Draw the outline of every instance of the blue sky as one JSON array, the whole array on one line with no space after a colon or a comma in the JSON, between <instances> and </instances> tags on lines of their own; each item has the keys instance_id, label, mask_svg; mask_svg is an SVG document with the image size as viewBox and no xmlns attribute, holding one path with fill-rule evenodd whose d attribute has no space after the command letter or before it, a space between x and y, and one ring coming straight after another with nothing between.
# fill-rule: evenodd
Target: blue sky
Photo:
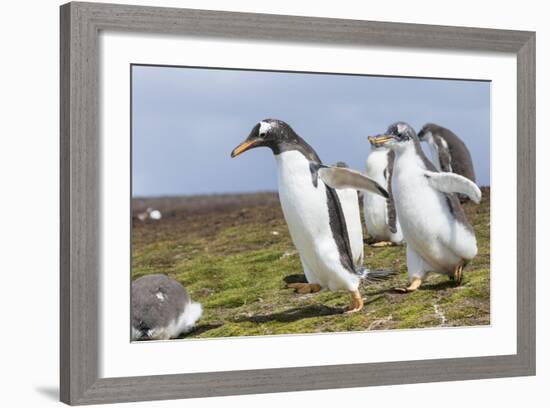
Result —
<instances>
[{"instance_id":1,"label":"blue sky","mask_svg":"<svg viewBox=\"0 0 550 408\"><path fill-rule=\"evenodd\" d=\"M470 148L479 185L490 184L490 82L470 81L291 73L168 67L133 66L132 87L133 94L132 177L134 197L265 191L277 190L276 165L269 148L256 148L231 160L230 151L245 138L256 123L265 118L277 118L285 121L314 148L326 165L343 160L353 168L362 170L370 149L367 136L383 132L391 123L400 120L410 123L417 131L428 121L451 128Z\"/></svg>"}]
</instances>

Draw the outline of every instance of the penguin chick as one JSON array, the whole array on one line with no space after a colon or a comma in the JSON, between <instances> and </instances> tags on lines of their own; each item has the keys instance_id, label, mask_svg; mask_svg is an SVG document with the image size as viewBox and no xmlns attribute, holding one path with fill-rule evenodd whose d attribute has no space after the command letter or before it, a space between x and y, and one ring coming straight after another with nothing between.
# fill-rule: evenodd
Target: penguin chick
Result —
<instances>
[{"instance_id":1,"label":"penguin chick","mask_svg":"<svg viewBox=\"0 0 550 408\"><path fill-rule=\"evenodd\" d=\"M421 285L428 271L447 275L459 284L462 279L464 266L477 255L477 243L474 230L468 221L455 193L466 194L474 203L480 203L481 192L475 183L462 176L451 173L439 172L425 156L420 146L419 140L413 128L404 122L399 122L390 126L385 134L370 138L373 144L386 146L396 154L392 183L392 187L398 216L407 245L407 265L410 284L404 291L414 291Z\"/></svg>"},{"instance_id":2,"label":"penguin chick","mask_svg":"<svg viewBox=\"0 0 550 408\"><path fill-rule=\"evenodd\" d=\"M177 337L192 330L196 322L202 316L202 306L198 303L192 301L186 290L179 282L162 274L153 274L139 278L132 282L131 296L132 310L132 340L166 340Z\"/></svg>"}]
</instances>

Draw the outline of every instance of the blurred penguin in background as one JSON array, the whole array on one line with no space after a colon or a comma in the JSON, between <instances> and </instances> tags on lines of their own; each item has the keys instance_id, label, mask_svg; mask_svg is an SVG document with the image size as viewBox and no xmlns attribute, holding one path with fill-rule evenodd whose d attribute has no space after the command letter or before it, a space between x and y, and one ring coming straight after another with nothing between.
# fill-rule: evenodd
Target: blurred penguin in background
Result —
<instances>
[{"instance_id":1,"label":"blurred penguin in background","mask_svg":"<svg viewBox=\"0 0 550 408\"><path fill-rule=\"evenodd\" d=\"M371 238L371 246L376 247L381 247L401 244L404 240L396 211L391 183L395 158L395 152L384 146L379 146L373 143L370 139L371 149L366 161L366 175L377 182L388 191L389 197L385 197L365 191L363 197L363 208L365 220L365 225L368 233Z\"/></svg>"},{"instance_id":2,"label":"blurred penguin in background","mask_svg":"<svg viewBox=\"0 0 550 408\"><path fill-rule=\"evenodd\" d=\"M451 130L433 123L428 123L422 127L418 135L419 140L425 142L429 145L432 155L432 160L437 170L444 172L449 172L457 174L467 178L475 183L476 181L472 159L469 151L464 142L455 134ZM468 197L460 193L458 196L461 202L467 201Z\"/></svg>"}]
</instances>

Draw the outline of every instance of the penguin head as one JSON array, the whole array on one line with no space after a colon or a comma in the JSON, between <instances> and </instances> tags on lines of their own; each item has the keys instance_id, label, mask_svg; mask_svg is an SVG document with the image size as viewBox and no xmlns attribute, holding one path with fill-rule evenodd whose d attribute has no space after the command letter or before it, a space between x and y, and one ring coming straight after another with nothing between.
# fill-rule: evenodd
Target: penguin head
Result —
<instances>
[{"instance_id":1,"label":"penguin head","mask_svg":"<svg viewBox=\"0 0 550 408\"><path fill-rule=\"evenodd\" d=\"M401 150L410 146L412 146L419 141L415 131L410 125L404 122L396 122L388 127L387 131L383 134L369 137L369 142L375 146L384 146L394 150Z\"/></svg>"},{"instance_id":2,"label":"penguin head","mask_svg":"<svg viewBox=\"0 0 550 408\"><path fill-rule=\"evenodd\" d=\"M134 316L132 320L132 340L136 341L137 340L152 340L155 336L156 330L153 326L152 322L147 322L139 319Z\"/></svg>"},{"instance_id":3,"label":"penguin head","mask_svg":"<svg viewBox=\"0 0 550 408\"><path fill-rule=\"evenodd\" d=\"M438 133L439 126L436 125L431 123L429 123L424 125L420 131L419 130L418 137L419 141L431 142L433 138L434 134Z\"/></svg>"},{"instance_id":4,"label":"penguin head","mask_svg":"<svg viewBox=\"0 0 550 408\"><path fill-rule=\"evenodd\" d=\"M274 154L278 154L282 150L284 150L285 145L297 145L301 143L301 139L288 124L280 120L274 119L264 119L253 127L248 137L230 153L232 158L233 158L248 150L258 147L270 147Z\"/></svg>"}]
</instances>

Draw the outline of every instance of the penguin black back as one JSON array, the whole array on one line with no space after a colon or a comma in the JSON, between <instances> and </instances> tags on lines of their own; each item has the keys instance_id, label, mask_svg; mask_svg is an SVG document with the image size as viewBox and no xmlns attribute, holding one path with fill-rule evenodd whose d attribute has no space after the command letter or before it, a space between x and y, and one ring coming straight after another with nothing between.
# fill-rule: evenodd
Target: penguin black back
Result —
<instances>
[{"instance_id":1,"label":"penguin black back","mask_svg":"<svg viewBox=\"0 0 550 408\"><path fill-rule=\"evenodd\" d=\"M469 179L475 183L476 179L472 159L469 150L461 139L454 133L450 130L442 126L428 122L421 130L418 135L419 139L423 140L426 134L431 133L438 148L439 153L439 159L442 171L451 172L461 175ZM448 154L446 154L445 150L448 150ZM446 149L444 145L446 143Z\"/></svg>"}]
</instances>

